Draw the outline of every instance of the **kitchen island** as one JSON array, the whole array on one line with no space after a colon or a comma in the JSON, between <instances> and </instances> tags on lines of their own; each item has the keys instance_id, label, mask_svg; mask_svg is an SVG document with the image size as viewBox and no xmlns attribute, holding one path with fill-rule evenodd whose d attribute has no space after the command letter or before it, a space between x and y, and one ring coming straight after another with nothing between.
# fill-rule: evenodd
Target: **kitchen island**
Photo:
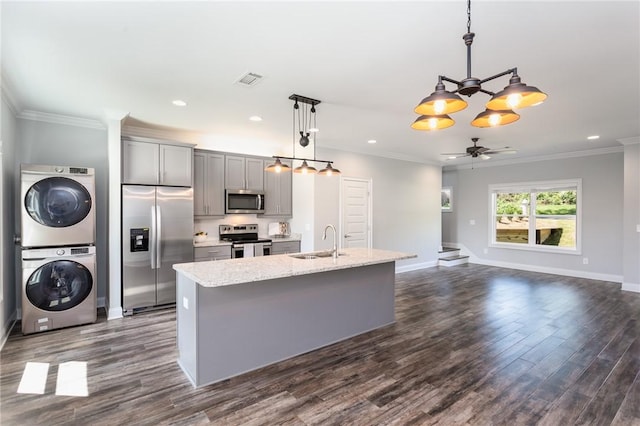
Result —
<instances>
[{"instance_id":1,"label":"kitchen island","mask_svg":"<svg viewBox=\"0 0 640 426\"><path fill-rule=\"evenodd\" d=\"M194 385L198 387L217 382L348 338L395 322L394 307L395 261L416 257L410 254L383 250L350 248L341 250L338 258L329 257L327 252L297 255L277 255L251 258L179 264L174 265L177 275L177 321L178 363Z\"/></svg>"}]
</instances>

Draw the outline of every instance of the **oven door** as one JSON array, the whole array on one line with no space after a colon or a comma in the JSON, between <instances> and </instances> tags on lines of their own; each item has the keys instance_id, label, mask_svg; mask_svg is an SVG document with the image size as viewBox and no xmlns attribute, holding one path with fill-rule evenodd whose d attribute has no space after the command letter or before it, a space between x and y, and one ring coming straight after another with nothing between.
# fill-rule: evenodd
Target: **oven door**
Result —
<instances>
[{"instance_id":1,"label":"oven door","mask_svg":"<svg viewBox=\"0 0 640 426\"><path fill-rule=\"evenodd\" d=\"M233 244L231 250L231 257L234 258L242 258L244 257L245 249L244 244L239 244L237 245Z\"/></svg>"}]
</instances>

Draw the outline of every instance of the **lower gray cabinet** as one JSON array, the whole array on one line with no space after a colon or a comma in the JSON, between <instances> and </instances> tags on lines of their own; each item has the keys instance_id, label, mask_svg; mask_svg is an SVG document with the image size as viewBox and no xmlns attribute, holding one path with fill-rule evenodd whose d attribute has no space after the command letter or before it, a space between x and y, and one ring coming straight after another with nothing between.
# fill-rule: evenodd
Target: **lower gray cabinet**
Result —
<instances>
[{"instance_id":1,"label":"lower gray cabinet","mask_svg":"<svg viewBox=\"0 0 640 426\"><path fill-rule=\"evenodd\" d=\"M300 241L284 241L280 242L273 240L272 243L271 254L273 255L280 254L299 253L301 244Z\"/></svg>"},{"instance_id":2,"label":"lower gray cabinet","mask_svg":"<svg viewBox=\"0 0 640 426\"><path fill-rule=\"evenodd\" d=\"M198 247L194 248L194 262L203 261L207 261L229 259L231 258L231 245L223 245L219 246Z\"/></svg>"}]
</instances>

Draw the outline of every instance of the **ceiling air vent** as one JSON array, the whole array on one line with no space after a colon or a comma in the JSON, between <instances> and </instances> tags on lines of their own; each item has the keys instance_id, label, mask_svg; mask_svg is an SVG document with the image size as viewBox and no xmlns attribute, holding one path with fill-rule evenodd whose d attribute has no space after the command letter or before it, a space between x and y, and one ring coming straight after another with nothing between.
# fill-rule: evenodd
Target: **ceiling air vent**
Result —
<instances>
[{"instance_id":1,"label":"ceiling air vent","mask_svg":"<svg viewBox=\"0 0 640 426\"><path fill-rule=\"evenodd\" d=\"M247 87L254 86L260 82L263 77L263 76L260 75L255 73L248 72L244 74L235 82L240 85Z\"/></svg>"}]
</instances>

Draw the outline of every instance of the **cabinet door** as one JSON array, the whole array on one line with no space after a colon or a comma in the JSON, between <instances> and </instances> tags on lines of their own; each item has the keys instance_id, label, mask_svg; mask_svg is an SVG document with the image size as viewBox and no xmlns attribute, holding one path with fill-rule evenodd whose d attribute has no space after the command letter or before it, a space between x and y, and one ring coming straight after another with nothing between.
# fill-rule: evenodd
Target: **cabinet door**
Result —
<instances>
[{"instance_id":1,"label":"cabinet door","mask_svg":"<svg viewBox=\"0 0 640 426\"><path fill-rule=\"evenodd\" d=\"M278 215L279 199L279 181L280 175L284 173L291 174L291 172L285 172L279 173L264 171L264 181L265 203L264 215L269 216ZM264 166L266 167L273 162L270 160L264 160ZM272 250L275 250L275 242L272 248Z\"/></svg>"},{"instance_id":2,"label":"cabinet door","mask_svg":"<svg viewBox=\"0 0 640 426\"><path fill-rule=\"evenodd\" d=\"M135 141L123 141L122 151L123 165L123 171L122 182L130 184L148 184L153 185L158 184L159 174L159 151L158 144Z\"/></svg>"},{"instance_id":3,"label":"cabinet door","mask_svg":"<svg viewBox=\"0 0 640 426\"><path fill-rule=\"evenodd\" d=\"M206 198L207 188L207 174L206 172L207 154L200 152L194 152L194 180L193 185L194 207L194 216L203 216L207 214L207 202Z\"/></svg>"},{"instance_id":4,"label":"cabinet door","mask_svg":"<svg viewBox=\"0 0 640 426\"><path fill-rule=\"evenodd\" d=\"M159 183L162 185L185 186L192 187L192 173L193 149L189 147L170 145L160 145L160 178Z\"/></svg>"},{"instance_id":5,"label":"cabinet door","mask_svg":"<svg viewBox=\"0 0 640 426\"><path fill-rule=\"evenodd\" d=\"M285 172L277 173L264 171L265 210L264 216L292 216L292 172ZM271 160L264 160L265 167L273 162ZM282 160L282 163L291 166L291 162Z\"/></svg>"},{"instance_id":6,"label":"cabinet door","mask_svg":"<svg viewBox=\"0 0 640 426\"><path fill-rule=\"evenodd\" d=\"M225 158L225 189L245 189L245 157L231 156L227 155Z\"/></svg>"},{"instance_id":7,"label":"cabinet door","mask_svg":"<svg viewBox=\"0 0 640 426\"><path fill-rule=\"evenodd\" d=\"M279 190L279 207L278 211L279 215L284 216L292 216L292 172L287 172L285 173L280 173Z\"/></svg>"},{"instance_id":8,"label":"cabinet door","mask_svg":"<svg viewBox=\"0 0 640 426\"><path fill-rule=\"evenodd\" d=\"M263 179L264 175L264 159L246 158L245 161L246 185L246 189L258 191L264 191L264 183Z\"/></svg>"},{"instance_id":9,"label":"cabinet door","mask_svg":"<svg viewBox=\"0 0 640 426\"><path fill-rule=\"evenodd\" d=\"M224 216L225 212L225 156L221 154L208 154L206 159L207 179L207 195L208 203L207 214L210 216Z\"/></svg>"}]
</instances>

